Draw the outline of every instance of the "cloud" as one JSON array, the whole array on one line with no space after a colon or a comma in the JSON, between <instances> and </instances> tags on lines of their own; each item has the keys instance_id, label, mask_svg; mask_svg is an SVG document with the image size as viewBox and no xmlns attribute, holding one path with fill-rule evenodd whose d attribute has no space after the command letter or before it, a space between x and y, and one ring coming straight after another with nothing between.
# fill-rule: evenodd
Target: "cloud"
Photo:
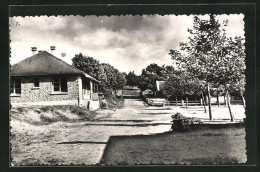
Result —
<instances>
[{"instance_id":1,"label":"cloud","mask_svg":"<svg viewBox=\"0 0 260 172\"><path fill-rule=\"evenodd\" d=\"M71 64L71 59L75 54L82 53L87 56L93 57L104 63L109 63L118 69L123 72L135 71L139 75L142 69L152 63L171 65L172 61L168 54L170 49L178 49L179 43L188 41L187 28L192 28L193 22L193 16L181 15L183 16L167 15L163 16L157 15L149 15L137 16L127 15L125 16L84 16L64 16L50 17L46 16L36 17L16 17L10 18L10 23L11 55L11 64L19 61L31 55L31 47L34 46L38 47L38 50L45 50L49 51L49 46L55 45L57 48L55 55ZM243 14L238 15L225 15L217 16L220 22L226 19L230 20L227 29L230 36L238 35L239 36L244 35L244 30ZM67 57L60 57L60 53L66 53ZM207 18L207 16L201 16L199 17Z\"/></svg>"}]
</instances>

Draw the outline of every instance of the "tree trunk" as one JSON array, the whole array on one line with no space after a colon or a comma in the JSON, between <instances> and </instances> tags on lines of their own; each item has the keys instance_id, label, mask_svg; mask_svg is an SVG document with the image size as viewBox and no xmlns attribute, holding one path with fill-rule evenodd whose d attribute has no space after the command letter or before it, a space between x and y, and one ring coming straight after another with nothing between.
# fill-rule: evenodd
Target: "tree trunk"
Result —
<instances>
[{"instance_id":1,"label":"tree trunk","mask_svg":"<svg viewBox=\"0 0 260 172\"><path fill-rule=\"evenodd\" d=\"M243 103L243 107L245 108L245 100L242 92L241 95Z\"/></svg>"},{"instance_id":2,"label":"tree trunk","mask_svg":"<svg viewBox=\"0 0 260 172\"><path fill-rule=\"evenodd\" d=\"M201 92L202 96L203 104L205 112L206 113L207 113L206 108L204 97L203 92Z\"/></svg>"},{"instance_id":3,"label":"tree trunk","mask_svg":"<svg viewBox=\"0 0 260 172\"><path fill-rule=\"evenodd\" d=\"M209 112L209 116L210 122L212 120L212 116L211 107L211 102L210 98L211 100L210 91L209 83L207 84L208 98L208 104Z\"/></svg>"},{"instance_id":4,"label":"tree trunk","mask_svg":"<svg viewBox=\"0 0 260 172\"><path fill-rule=\"evenodd\" d=\"M219 94L217 94L217 99L218 107L220 107L219 96Z\"/></svg>"},{"instance_id":5,"label":"tree trunk","mask_svg":"<svg viewBox=\"0 0 260 172\"><path fill-rule=\"evenodd\" d=\"M178 100L176 95L176 99L175 104L177 107L177 102Z\"/></svg>"},{"instance_id":6,"label":"tree trunk","mask_svg":"<svg viewBox=\"0 0 260 172\"><path fill-rule=\"evenodd\" d=\"M225 106L227 106L227 101L226 96L224 96Z\"/></svg>"},{"instance_id":7,"label":"tree trunk","mask_svg":"<svg viewBox=\"0 0 260 172\"><path fill-rule=\"evenodd\" d=\"M228 90L226 88L226 93L228 108L230 113L231 121L233 122L235 120L232 112L231 109L230 103Z\"/></svg>"},{"instance_id":8,"label":"tree trunk","mask_svg":"<svg viewBox=\"0 0 260 172\"><path fill-rule=\"evenodd\" d=\"M188 108L188 97L186 97L186 108Z\"/></svg>"}]
</instances>

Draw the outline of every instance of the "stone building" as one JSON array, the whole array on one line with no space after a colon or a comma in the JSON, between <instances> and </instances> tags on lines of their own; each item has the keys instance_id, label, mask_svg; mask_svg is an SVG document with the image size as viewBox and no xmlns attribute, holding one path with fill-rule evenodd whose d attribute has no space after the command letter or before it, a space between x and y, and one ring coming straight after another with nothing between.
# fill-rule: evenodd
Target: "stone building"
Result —
<instances>
[{"instance_id":1,"label":"stone building","mask_svg":"<svg viewBox=\"0 0 260 172\"><path fill-rule=\"evenodd\" d=\"M77 69L58 58L49 53L45 51L42 51L11 66L10 73L10 100L12 105L27 105L25 104L34 105L70 105L87 106L93 110L99 108L98 93L98 81L92 77L82 71Z\"/></svg>"}]
</instances>

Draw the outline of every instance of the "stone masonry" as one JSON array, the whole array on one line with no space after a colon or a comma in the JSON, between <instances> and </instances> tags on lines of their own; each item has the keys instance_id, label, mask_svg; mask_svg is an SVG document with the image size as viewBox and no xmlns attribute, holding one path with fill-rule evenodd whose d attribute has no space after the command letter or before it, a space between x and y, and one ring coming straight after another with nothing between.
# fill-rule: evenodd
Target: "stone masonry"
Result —
<instances>
[{"instance_id":1,"label":"stone masonry","mask_svg":"<svg viewBox=\"0 0 260 172\"><path fill-rule=\"evenodd\" d=\"M12 103L16 103L35 102L39 102L60 101L73 100L77 101L79 97L79 88L78 81L80 76L74 75L70 75L72 76L67 76L67 85L68 91L67 93L57 94L53 94L52 81L52 76L42 76L38 77L39 79L39 88L34 88L33 84L34 80L35 77L20 77L21 79L21 95L19 96L10 96L11 102Z\"/></svg>"}]
</instances>

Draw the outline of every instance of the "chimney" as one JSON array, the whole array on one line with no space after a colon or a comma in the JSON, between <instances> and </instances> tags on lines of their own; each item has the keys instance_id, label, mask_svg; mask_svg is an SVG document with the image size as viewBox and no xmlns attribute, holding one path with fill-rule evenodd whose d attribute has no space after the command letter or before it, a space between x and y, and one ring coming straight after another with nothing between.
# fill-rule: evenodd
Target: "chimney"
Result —
<instances>
[{"instance_id":1,"label":"chimney","mask_svg":"<svg viewBox=\"0 0 260 172\"><path fill-rule=\"evenodd\" d=\"M56 49L56 47L54 46L50 46L51 53L53 54Z\"/></svg>"},{"instance_id":2,"label":"chimney","mask_svg":"<svg viewBox=\"0 0 260 172\"><path fill-rule=\"evenodd\" d=\"M37 47L31 47L31 50L33 55L36 54L37 50Z\"/></svg>"}]
</instances>

